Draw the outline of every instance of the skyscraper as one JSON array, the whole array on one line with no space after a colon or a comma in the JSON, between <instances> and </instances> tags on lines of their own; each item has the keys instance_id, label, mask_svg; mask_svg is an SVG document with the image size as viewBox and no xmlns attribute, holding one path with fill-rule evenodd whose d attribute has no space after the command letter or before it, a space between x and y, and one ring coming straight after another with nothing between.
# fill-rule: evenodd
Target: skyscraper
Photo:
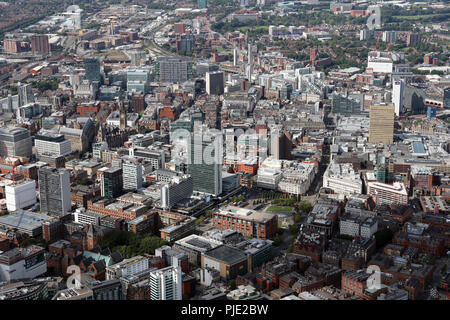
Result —
<instances>
[{"instance_id":1,"label":"skyscraper","mask_svg":"<svg viewBox=\"0 0 450 320\"><path fill-rule=\"evenodd\" d=\"M399 116L403 113L403 104L404 90L405 84L403 79L399 79L401 80L395 80L393 83L393 102L395 106L395 113L398 117Z\"/></svg>"},{"instance_id":2,"label":"skyscraper","mask_svg":"<svg viewBox=\"0 0 450 320\"><path fill-rule=\"evenodd\" d=\"M286 135L286 132L282 130L282 126L273 126L270 131L270 144L271 154L273 158L278 160L283 159L287 160L291 159L292 142L290 140Z\"/></svg>"},{"instance_id":3,"label":"skyscraper","mask_svg":"<svg viewBox=\"0 0 450 320\"><path fill-rule=\"evenodd\" d=\"M47 167L43 167L39 169L39 175L38 179L39 183L40 208L41 212L53 216L58 217L66 215L71 209L70 184L70 172L66 169Z\"/></svg>"},{"instance_id":4,"label":"skyscraper","mask_svg":"<svg viewBox=\"0 0 450 320\"><path fill-rule=\"evenodd\" d=\"M2 127L0 130L0 157L23 157L30 158L32 151L32 142L31 138L27 129L18 127Z\"/></svg>"},{"instance_id":5,"label":"skyscraper","mask_svg":"<svg viewBox=\"0 0 450 320\"><path fill-rule=\"evenodd\" d=\"M94 57L90 57L85 59L85 78L88 80L101 82L100 64L100 60L98 58Z\"/></svg>"},{"instance_id":6,"label":"skyscraper","mask_svg":"<svg viewBox=\"0 0 450 320\"><path fill-rule=\"evenodd\" d=\"M177 83L186 81L192 78L194 74L193 69L193 61L189 58L181 58L163 57L159 57L155 65L155 80L163 82L173 82Z\"/></svg>"},{"instance_id":7,"label":"skyscraper","mask_svg":"<svg viewBox=\"0 0 450 320\"><path fill-rule=\"evenodd\" d=\"M122 168L111 168L106 170L105 170L101 176L101 197L105 197L110 199L115 198L121 195L123 188L123 181Z\"/></svg>"},{"instance_id":8,"label":"skyscraper","mask_svg":"<svg viewBox=\"0 0 450 320\"><path fill-rule=\"evenodd\" d=\"M32 85L30 84L24 84L22 85L19 81L18 86L18 106L19 108L25 105L35 102L34 95L32 91Z\"/></svg>"},{"instance_id":9,"label":"skyscraper","mask_svg":"<svg viewBox=\"0 0 450 320\"><path fill-rule=\"evenodd\" d=\"M150 290L151 300L182 300L182 274L181 267L177 266L171 266L153 271L150 274Z\"/></svg>"},{"instance_id":10,"label":"skyscraper","mask_svg":"<svg viewBox=\"0 0 450 320\"><path fill-rule=\"evenodd\" d=\"M217 72L207 72L206 75L206 92L210 95L220 95L224 93L224 76L223 72L219 71L215 71Z\"/></svg>"},{"instance_id":11,"label":"skyscraper","mask_svg":"<svg viewBox=\"0 0 450 320\"><path fill-rule=\"evenodd\" d=\"M395 105L374 105L370 107L369 141L371 143L379 143L388 144L393 142L394 122L395 110L394 112Z\"/></svg>"},{"instance_id":12,"label":"skyscraper","mask_svg":"<svg viewBox=\"0 0 450 320\"><path fill-rule=\"evenodd\" d=\"M222 163L219 139L212 142L210 141L204 141L199 137L194 135L194 139L188 146L188 154L190 157L187 167L187 173L190 174L193 180L193 190L196 191L214 195L220 195L222 192L222 170L221 172Z\"/></svg>"},{"instance_id":13,"label":"skyscraper","mask_svg":"<svg viewBox=\"0 0 450 320\"><path fill-rule=\"evenodd\" d=\"M142 186L143 175L142 164L135 158L130 158L124 160L122 165L123 175L123 189L128 190L139 190Z\"/></svg>"}]
</instances>

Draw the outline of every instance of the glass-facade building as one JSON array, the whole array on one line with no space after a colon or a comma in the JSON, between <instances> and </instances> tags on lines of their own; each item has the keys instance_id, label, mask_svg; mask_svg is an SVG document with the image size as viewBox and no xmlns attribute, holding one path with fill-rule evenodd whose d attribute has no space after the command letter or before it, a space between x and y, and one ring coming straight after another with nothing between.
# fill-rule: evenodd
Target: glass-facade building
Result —
<instances>
[{"instance_id":1,"label":"glass-facade building","mask_svg":"<svg viewBox=\"0 0 450 320\"><path fill-rule=\"evenodd\" d=\"M187 173L190 174L193 180L193 190L196 191L214 195L220 195L222 192L222 162L220 158L222 155L220 154L218 144L211 142L198 141L194 138L189 145L188 149L188 153L190 157L188 160Z\"/></svg>"},{"instance_id":2,"label":"glass-facade building","mask_svg":"<svg viewBox=\"0 0 450 320\"><path fill-rule=\"evenodd\" d=\"M101 179L101 196L110 199L115 198L121 195L123 188L123 177L121 168L111 168L103 172Z\"/></svg>"},{"instance_id":3,"label":"glass-facade building","mask_svg":"<svg viewBox=\"0 0 450 320\"><path fill-rule=\"evenodd\" d=\"M88 80L101 82L102 78L101 79L100 65L100 61L99 59L94 57L90 57L85 59L85 78Z\"/></svg>"}]
</instances>

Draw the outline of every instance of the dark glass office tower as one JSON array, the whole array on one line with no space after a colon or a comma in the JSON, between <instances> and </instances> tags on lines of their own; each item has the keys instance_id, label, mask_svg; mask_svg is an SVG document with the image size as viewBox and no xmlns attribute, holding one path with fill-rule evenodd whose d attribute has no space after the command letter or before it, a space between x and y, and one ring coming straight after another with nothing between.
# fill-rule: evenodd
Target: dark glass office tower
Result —
<instances>
[{"instance_id":1,"label":"dark glass office tower","mask_svg":"<svg viewBox=\"0 0 450 320\"><path fill-rule=\"evenodd\" d=\"M101 196L111 199L119 196L122 194L123 186L123 177L121 168L111 168L103 172L101 179Z\"/></svg>"},{"instance_id":2,"label":"dark glass office tower","mask_svg":"<svg viewBox=\"0 0 450 320\"><path fill-rule=\"evenodd\" d=\"M214 195L220 195L222 192L222 174L221 170L222 166L222 161L219 146L220 145L209 142L193 139L189 145L188 151L190 158L187 167L187 173L190 174L193 180L193 190L196 191ZM206 159L204 154L206 154L212 159Z\"/></svg>"},{"instance_id":3,"label":"dark glass office tower","mask_svg":"<svg viewBox=\"0 0 450 320\"><path fill-rule=\"evenodd\" d=\"M85 58L85 78L88 80L101 82L100 63L99 59L95 57Z\"/></svg>"}]
</instances>

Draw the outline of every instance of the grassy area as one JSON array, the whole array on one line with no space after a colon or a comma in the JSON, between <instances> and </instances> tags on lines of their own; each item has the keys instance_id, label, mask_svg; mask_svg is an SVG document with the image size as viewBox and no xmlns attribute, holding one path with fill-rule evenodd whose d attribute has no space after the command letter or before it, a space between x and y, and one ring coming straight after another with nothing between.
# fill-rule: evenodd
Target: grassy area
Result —
<instances>
[{"instance_id":1,"label":"grassy area","mask_svg":"<svg viewBox=\"0 0 450 320\"><path fill-rule=\"evenodd\" d=\"M287 206L280 206L272 205L274 206L270 206L266 211L271 212L289 212L293 210L293 207Z\"/></svg>"},{"instance_id":2,"label":"grassy area","mask_svg":"<svg viewBox=\"0 0 450 320\"><path fill-rule=\"evenodd\" d=\"M422 15L406 16L393 16L392 18L396 19L397 20L421 20L429 18L433 18L441 15L443 14L430 14L426 15Z\"/></svg>"},{"instance_id":3,"label":"grassy area","mask_svg":"<svg viewBox=\"0 0 450 320\"><path fill-rule=\"evenodd\" d=\"M246 27L241 27L237 28L237 30L244 33L248 30L252 31L261 30L269 32L268 31L269 27L267 26L244 26Z\"/></svg>"}]
</instances>

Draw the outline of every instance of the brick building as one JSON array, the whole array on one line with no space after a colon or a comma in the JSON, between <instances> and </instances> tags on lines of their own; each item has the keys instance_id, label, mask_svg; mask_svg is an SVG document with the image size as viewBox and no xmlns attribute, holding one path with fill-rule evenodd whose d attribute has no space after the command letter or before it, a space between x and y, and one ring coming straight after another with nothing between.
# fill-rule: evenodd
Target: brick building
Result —
<instances>
[{"instance_id":1,"label":"brick building","mask_svg":"<svg viewBox=\"0 0 450 320\"><path fill-rule=\"evenodd\" d=\"M212 223L213 227L223 230L228 229L237 231L246 236L265 239L270 238L276 235L278 228L278 222L277 215L273 215L258 211L229 206L212 213Z\"/></svg>"}]
</instances>

